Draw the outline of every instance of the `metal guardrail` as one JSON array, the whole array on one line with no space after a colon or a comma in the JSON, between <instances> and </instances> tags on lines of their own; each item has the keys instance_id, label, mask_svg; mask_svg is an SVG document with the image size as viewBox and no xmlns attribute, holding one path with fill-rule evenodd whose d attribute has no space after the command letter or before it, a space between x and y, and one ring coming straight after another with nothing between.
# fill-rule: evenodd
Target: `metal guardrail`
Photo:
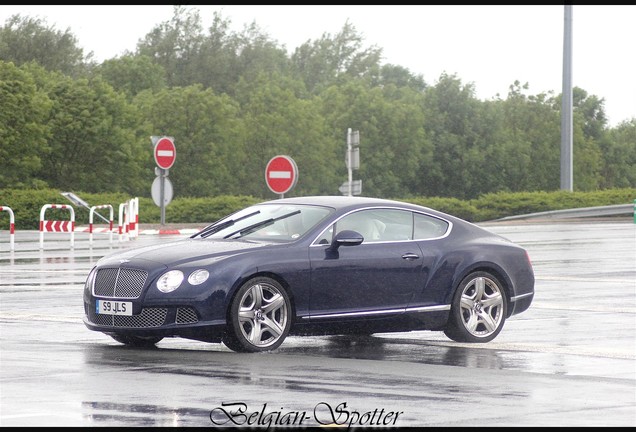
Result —
<instances>
[{"instance_id":1,"label":"metal guardrail","mask_svg":"<svg viewBox=\"0 0 636 432\"><path fill-rule=\"evenodd\" d=\"M624 204L605 206L580 208L540 212L521 215L510 216L498 219L496 221L518 220L539 218L548 219L582 218L591 217L630 215L634 214L635 220L636 223L636 201L635 204Z\"/></svg>"}]
</instances>

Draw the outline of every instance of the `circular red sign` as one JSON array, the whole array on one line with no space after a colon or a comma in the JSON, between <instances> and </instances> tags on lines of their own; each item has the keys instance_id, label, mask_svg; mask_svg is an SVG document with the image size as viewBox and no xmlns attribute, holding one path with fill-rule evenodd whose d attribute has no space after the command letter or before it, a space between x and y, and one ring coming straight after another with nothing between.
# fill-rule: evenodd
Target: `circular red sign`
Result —
<instances>
[{"instance_id":1,"label":"circular red sign","mask_svg":"<svg viewBox=\"0 0 636 432\"><path fill-rule=\"evenodd\" d=\"M165 169L169 169L174 164L176 157L176 148L171 138L164 137L159 139L155 145L154 152L155 160L159 168Z\"/></svg>"},{"instance_id":2,"label":"circular red sign","mask_svg":"<svg viewBox=\"0 0 636 432\"><path fill-rule=\"evenodd\" d=\"M272 192L280 194L284 194L293 188L297 182L298 170L295 161L287 156L279 155L272 158L268 163L265 172L265 178L267 185Z\"/></svg>"}]
</instances>

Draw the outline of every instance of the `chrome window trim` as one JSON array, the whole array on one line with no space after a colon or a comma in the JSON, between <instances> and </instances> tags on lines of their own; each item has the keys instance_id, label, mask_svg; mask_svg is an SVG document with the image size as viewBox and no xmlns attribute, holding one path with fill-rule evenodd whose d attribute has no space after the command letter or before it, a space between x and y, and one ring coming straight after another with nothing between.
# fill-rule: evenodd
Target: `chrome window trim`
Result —
<instances>
[{"instance_id":1,"label":"chrome window trim","mask_svg":"<svg viewBox=\"0 0 636 432\"><path fill-rule=\"evenodd\" d=\"M317 240L322 237L325 232L333 225L343 218L355 212L367 210L401 210L426 216L446 222L448 224L448 228L444 234L440 236L424 239L400 240L395 240L377 241L370 243L363 242L362 244L372 244L395 243L415 242L435 240L441 239L449 236L453 228L453 223L445 218L422 211L396 206L369 206L352 210L342 215L332 222L319 233L311 242L310 247L325 247L331 245L319 244L318 245Z\"/></svg>"}]
</instances>

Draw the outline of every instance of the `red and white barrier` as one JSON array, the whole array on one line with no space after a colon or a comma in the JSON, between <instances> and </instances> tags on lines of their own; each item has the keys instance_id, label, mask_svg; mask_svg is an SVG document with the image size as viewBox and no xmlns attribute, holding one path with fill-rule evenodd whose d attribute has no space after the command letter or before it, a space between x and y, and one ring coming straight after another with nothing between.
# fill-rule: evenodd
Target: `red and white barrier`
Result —
<instances>
[{"instance_id":1,"label":"red and white barrier","mask_svg":"<svg viewBox=\"0 0 636 432\"><path fill-rule=\"evenodd\" d=\"M119 241L123 241L124 231L128 239L137 238L139 233L138 221L139 217L138 212L139 203L138 198L133 198L119 205L119 214L118 225Z\"/></svg>"},{"instance_id":2,"label":"red and white barrier","mask_svg":"<svg viewBox=\"0 0 636 432\"><path fill-rule=\"evenodd\" d=\"M69 205L51 204L47 204L41 207L39 228L40 234L40 249L43 249L44 245L44 232L70 232L70 240L71 248L74 248L75 213L73 207ZM50 220L45 220L44 216L47 209L61 209L70 211L70 221Z\"/></svg>"},{"instance_id":3,"label":"red and white barrier","mask_svg":"<svg viewBox=\"0 0 636 432\"><path fill-rule=\"evenodd\" d=\"M10 234L10 250L14 250L15 227L15 219L13 211L11 208L4 206L0 206L0 211L5 211L9 213L10 221L10 226L9 230Z\"/></svg>"},{"instance_id":4,"label":"red and white barrier","mask_svg":"<svg viewBox=\"0 0 636 432\"><path fill-rule=\"evenodd\" d=\"M139 198L137 197L129 200L130 212L131 217L130 218L130 228L129 232L132 233L132 237L137 238L139 234Z\"/></svg>"},{"instance_id":5,"label":"red and white barrier","mask_svg":"<svg viewBox=\"0 0 636 432\"><path fill-rule=\"evenodd\" d=\"M93 223L95 210L100 209L109 208L109 227L108 231L111 244L113 240L113 232L114 210L111 204L107 204L105 205L99 205L91 207L89 213L89 244L92 245L93 243Z\"/></svg>"},{"instance_id":6,"label":"red and white barrier","mask_svg":"<svg viewBox=\"0 0 636 432\"><path fill-rule=\"evenodd\" d=\"M126 239L128 239L129 226L128 221L128 210L127 212L128 207L126 203L119 203L118 220L118 227L119 241L122 242L124 234L125 229Z\"/></svg>"}]
</instances>

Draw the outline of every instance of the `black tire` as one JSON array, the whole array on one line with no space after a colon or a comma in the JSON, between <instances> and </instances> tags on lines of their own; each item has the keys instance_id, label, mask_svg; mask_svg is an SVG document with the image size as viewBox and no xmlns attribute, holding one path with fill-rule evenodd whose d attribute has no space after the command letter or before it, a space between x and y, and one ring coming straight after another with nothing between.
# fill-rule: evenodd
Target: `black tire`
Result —
<instances>
[{"instance_id":1,"label":"black tire","mask_svg":"<svg viewBox=\"0 0 636 432\"><path fill-rule=\"evenodd\" d=\"M160 337L141 337L137 336L114 334L109 335L116 341L131 347L142 347L140 348L154 347L156 343L160 342L164 338Z\"/></svg>"},{"instance_id":2,"label":"black tire","mask_svg":"<svg viewBox=\"0 0 636 432\"><path fill-rule=\"evenodd\" d=\"M456 342L482 343L491 341L502 331L507 315L507 305L508 301L502 284L493 274L482 271L471 273L461 281L457 288L453 298L448 324L444 330L445 335Z\"/></svg>"},{"instance_id":3,"label":"black tire","mask_svg":"<svg viewBox=\"0 0 636 432\"><path fill-rule=\"evenodd\" d=\"M248 281L239 288L230 305L228 316L227 330L222 343L235 352L259 352L273 350L280 346L289 333L292 319L291 315L292 311L290 299L285 289L276 281L267 277L258 277Z\"/></svg>"}]
</instances>

